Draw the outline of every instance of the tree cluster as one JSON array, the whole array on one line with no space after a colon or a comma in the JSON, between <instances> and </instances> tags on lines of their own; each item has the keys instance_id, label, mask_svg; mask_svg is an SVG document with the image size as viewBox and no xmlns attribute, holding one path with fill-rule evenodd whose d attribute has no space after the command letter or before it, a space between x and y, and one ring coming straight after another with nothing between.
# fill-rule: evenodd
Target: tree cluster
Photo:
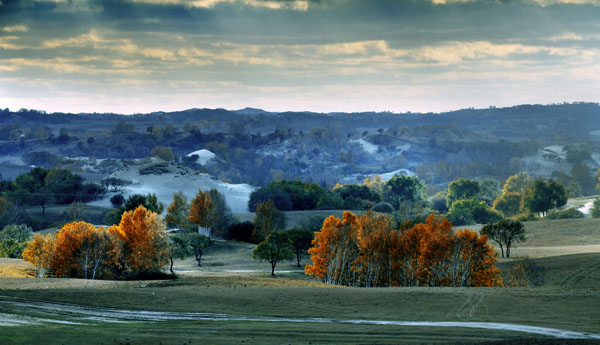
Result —
<instances>
[{"instance_id":1,"label":"tree cluster","mask_svg":"<svg viewBox=\"0 0 600 345\"><path fill-rule=\"evenodd\" d=\"M306 274L313 276L328 284L371 287L382 286L495 286L503 284L498 269L495 265L497 254L487 242L487 237L465 229L453 234L450 222L443 218L438 218L432 213L425 222L408 229L393 230L393 223L390 217L385 215L367 213L359 217L349 212L345 212L342 220L332 216L326 219L320 232L316 232L313 247L308 250L313 264L305 267Z\"/></svg>"},{"instance_id":2,"label":"tree cluster","mask_svg":"<svg viewBox=\"0 0 600 345\"><path fill-rule=\"evenodd\" d=\"M75 222L64 225L56 234L35 234L23 252L23 259L35 265L37 277L44 277L49 270L57 276L88 279L123 279L132 278L144 273L159 271L168 260L169 245L164 225L160 216L140 205L134 210L125 212L122 217L120 223L109 228L100 227L84 222Z\"/></svg>"},{"instance_id":3,"label":"tree cluster","mask_svg":"<svg viewBox=\"0 0 600 345\"><path fill-rule=\"evenodd\" d=\"M2 184L2 191L3 195L17 205L38 206L42 207L42 212L45 213L45 206L52 204L71 204L74 202L87 202L95 200L102 197L105 193L105 188L95 183L84 183L82 177L72 173L67 169L47 169L36 167L30 171L20 175L12 182L6 182Z\"/></svg>"}]
</instances>

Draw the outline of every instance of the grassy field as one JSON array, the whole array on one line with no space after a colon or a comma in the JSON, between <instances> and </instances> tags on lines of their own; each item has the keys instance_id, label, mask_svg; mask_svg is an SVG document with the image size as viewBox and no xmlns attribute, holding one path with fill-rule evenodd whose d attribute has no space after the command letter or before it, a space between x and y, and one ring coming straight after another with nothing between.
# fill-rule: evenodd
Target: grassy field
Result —
<instances>
[{"instance_id":1,"label":"grassy field","mask_svg":"<svg viewBox=\"0 0 600 345\"><path fill-rule=\"evenodd\" d=\"M305 276L294 262L283 262L277 265L277 278L270 278L270 264L251 260L252 244L233 242L219 242L206 250L201 267L197 266L193 258L177 261L175 268L182 278L172 281L96 282L72 279L45 279L17 278L32 268L16 260L0 261L0 272L9 272L14 278L0 278L0 344L326 344L395 344L399 343L506 344L600 344L600 340L570 340L520 332L456 327L437 327L358 324L348 324L347 320L494 322L557 328L565 330L600 334L600 252L531 259L544 270L544 282L542 286L515 288L355 288L327 286ZM83 305L105 312L105 308L178 313L207 313L224 314L237 320L186 320L111 322L83 318L69 312L30 308L12 308L4 302L8 295L34 305L49 302ZM596 220L582 220L526 222L529 235L526 248L548 248L599 243L600 225ZM44 322L19 326L1 327L4 314L17 315L25 320L37 317L81 324L64 324ZM280 322L290 318L297 320L324 318L339 322ZM511 260L503 260L498 266L505 271Z\"/></svg>"}]
</instances>

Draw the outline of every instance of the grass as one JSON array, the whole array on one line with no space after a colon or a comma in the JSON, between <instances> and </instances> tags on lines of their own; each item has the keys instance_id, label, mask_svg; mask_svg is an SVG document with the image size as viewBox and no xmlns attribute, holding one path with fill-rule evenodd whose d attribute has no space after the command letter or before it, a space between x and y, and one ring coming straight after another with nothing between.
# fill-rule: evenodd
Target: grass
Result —
<instances>
[{"instance_id":1,"label":"grass","mask_svg":"<svg viewBox=\"0 0 600 345\"><path fill-rule=\"evenodd\" d=\"M295 274L283 274L271 279L268 273L239 276L215 276L185 277L177 281L141 282L128 282L103 285L64 279L41 280L33 279L16 279L28 285L16 290L14 278L11 290L2 290L0 294L39 300L138 310L222 313L235 316L431 321L476 321L524 324L587 332L600 333L600 284L600 254L584 254L534 260L546 270L545 286L530 288L389 288L371 289L328 286ZM13 344L181 344L186 343L239 344L339 344L433 343L517 343L550 344L551 338L514 332L453 328L409 327L337 324L306 324L233 321L163 321L126 324L104 324L95 326L67 325L3 328L3 340ZM206 252L205 265L197 270L220 268L250 267L243 257L250 245L229 242L220 244ZM68 286L55 285L62 281L72 281ZM206 265L217 260L221 262L220 266ZM252 267L259 268L266 264L255 263ZM180 261L179 268L187 262Z\"/></svg>"},{"instance_id":2,"label":"grass","mask_svg":"<svg viewBox=\"0 0 600 345\"><path fill-rule=\"evenodd\" d=\"M42 208L38 206L25 207L25 210L28 215L35 217L46 222L57 223L64 223L66 220L66 214L70 205L50 205L46 206L44 214L42 214ZM102 224L104 215L109 209L104 207L88 205L84 203L83 208L84 219L82 220L95 224Z\"/></svg>"},{"instance_id":3,"label":"grass","mask_svg":"<svg viewBox=\"0 0 600 345\"><path fill-rule=\"evenodd\" d=\"M330 286L314 281L298 272L270 277L269 264L255 261L250 258L253 245L235 242L220 242L207 249L203 257L203 267L198 267L192 258L176 262L176 269L187 272L181 279L174 281L138 282L95 282L67 279L44 279L10 278L0 279L0 296L12 296L35 300L127 309L184 312L224 313L232 316L294 318L314 318L422 321L472 321L508 323L539 326L600 334L600 253L531 259L545 270L544 285L537 287L511 288L356 288ZM162 321L122 324L108 323L85 325L50 325L18 327L3 327L0 343L21 344L308 344L470 343L503 344L596 344L600 342L557 339L523 333L459 328L410 327L333 323L329 324L307 323L278 323L242 321ZM557 245L582 243L577 237L592 238L599 230L595 219L526 222L527 233L546 244L553 242ZM283 262L277 265L278 270L296 270L295 262ZM505 259L498 267L505 270L510 263ZM54 316L69 319L69 314ZM16 311L27 315L28 311ZM248 273L231 272L243 270Z\"/></svg>"}]
</instances>

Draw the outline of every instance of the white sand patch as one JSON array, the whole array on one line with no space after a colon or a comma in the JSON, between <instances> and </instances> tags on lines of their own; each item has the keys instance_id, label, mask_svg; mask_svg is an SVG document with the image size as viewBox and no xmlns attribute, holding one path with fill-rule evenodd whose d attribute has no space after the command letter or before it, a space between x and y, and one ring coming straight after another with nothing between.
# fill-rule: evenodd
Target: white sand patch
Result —
<instances>
[{"instance_id":1,"label":"white sand patch","mask_svg":"<svg viewBox=\"0 0 600 345\"><path fill-rule=\"evenodd\" d=\"M593 201L591 201L579 207L576 209L585 215L588 216L589 216L590 213L593 206Z\"/></svg>"},{"instance_id":2,"label":"white sand patch","mask_svg":"<svg viewBox=\"0 0 600 345\"><path fill-rule=\"evenodd\" d=\"M359 139L351 141L361 145L364 151L370 154L374 154L378 151L379 147L380 146L371 143L363 139Z\"/></svg>"},{"instance_id":3,"label":"white sand patch","mask_svg":"<svg viewBox=\"0 0 600 345\"><path fill-rule=\"evenodd\" d=\"M415 173L409 170L405 169L399 169L394 171L382 174L379 175L383 178L382 179L386 181L391 179L393 176L397 174L409 176L413 176L416 174Z\"/></svg>"},{"instance_id":4,"label":"white sand patch","mask_svg":"<svg viewBox=\"0 0 600 345\"><path fill-rule=\"evenodd\" d=\"M205 165L209 160L213 159L216 155L212 152L208 150L204 149L202 149L190 153L186 156L190 157L194 155L198 157L196 161L197 161L198 164Z\"/></svg>"},{"instance_id":5,"label":"white sand patch","mask_svg":"<svg viewBox=\"0 0 600 345\"><path fill-rule=\"evenodd\" d=\"M165 206L165 213L167 208L173 199L173 194L181 189L190 201L196 194L198 190L207 191L214 188L223 194L228 205L234 213L239 213L248 212L247 205L251 194L255 188L247 184L229 184L216 179L208 174L198 173L191 169L181 166L169 165L170 172L157 175L140 175L139 170L140 166L132 166L111 175L111 176L132 181L133 183L124 189L123 195L127 198L130 194L139 194L146 195L153 192L157 197ZM89 203L91 205L110 207L109 196L107 198Z\"/></svg>"}]
</instances>

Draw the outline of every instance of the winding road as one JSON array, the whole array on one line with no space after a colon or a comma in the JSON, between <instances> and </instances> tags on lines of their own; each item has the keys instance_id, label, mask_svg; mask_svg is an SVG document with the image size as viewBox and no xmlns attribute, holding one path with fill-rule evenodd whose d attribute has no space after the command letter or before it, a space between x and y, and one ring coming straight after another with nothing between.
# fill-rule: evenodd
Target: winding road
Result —
<instances>
[{"instance_id":1,"label":"winding road","mask_svg":"<svg viewBox=\"0 0 600 345\"><path fill-rule=\"evenodd\" d=\"M520 332L566 339L600 339L600 335L543 327L513 324L486 322L415 321L373 320L349 319L310 318L293 318L242 316L234 316L226 314L186 312L143 311L93 307L79 305L36 301L4 296L0 296L0 327L34 325L39 324L87 324L100 322L113 323L150 322L176 320L221 321L219 322L236 321L294 323L331 323L423 327L435 327L472 328Z\"/></svg>"}]
</instances>

